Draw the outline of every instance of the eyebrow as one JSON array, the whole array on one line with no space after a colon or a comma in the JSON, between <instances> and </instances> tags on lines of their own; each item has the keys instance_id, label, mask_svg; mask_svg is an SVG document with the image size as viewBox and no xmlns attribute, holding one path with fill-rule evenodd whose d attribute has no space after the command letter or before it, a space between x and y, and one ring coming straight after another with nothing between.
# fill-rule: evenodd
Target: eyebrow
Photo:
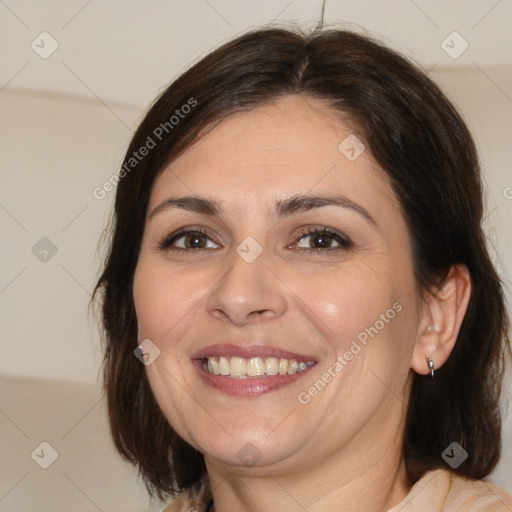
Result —
<instances>
[{"instance_id":1,"label":"eyebrow","mask_svg":"<svg viewBox=\"0 0 512 512\"><path fill-rule=\"evenodd\" d=\"M157 215L165 211L172 209L181 209L192 212L214 216L218 216L223 212L219 202L204 198L192 196L186 196L184 197L174 197L168 198L161 202L150 214L148 220L150 220Z\"/></svg>"},{"instance_id":2,"label":"eyebrow","mask_svg":"<svg viewBox=\"0 0 512 512\"><path fill-rule=\"evenodd\" d=\"M328 196L297 195L289 198L277 201L276 206L276 213L278 218L300 213L328 206L335 206L353 210L364 218L370 223L375 226L377 225L374 219L371 215L364 207L342 195ZM181 209L195 213L203 214L211 216L220 216L222 213L222 207L218 201L196 196L185 196L183 197L171 197L166 199L153 209L148 218L150 220L160 213L173 209Z\"/></svg>"},{"instance_id":3,"label":"eyebrow","mask_svg":"<svg viewBox=\"0 0 512 512\"><path fill-rule=\"evenodd\" d=\"M320 196L298 195L287 199L278 201L277 206L277 211L278 217L282 217L328 206L334 206L351 209L366 219L367 221L376 226L376 222L369 212L364 207L342 195L330 196Z\"/></svg>"}]
</instances>

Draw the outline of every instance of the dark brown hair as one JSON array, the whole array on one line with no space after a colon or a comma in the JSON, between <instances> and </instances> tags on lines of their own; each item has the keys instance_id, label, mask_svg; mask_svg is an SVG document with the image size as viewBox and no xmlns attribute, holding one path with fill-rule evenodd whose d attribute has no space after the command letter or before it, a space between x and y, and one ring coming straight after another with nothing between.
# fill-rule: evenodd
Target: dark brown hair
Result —
<instances>
[{"instance_id":1,"label":"dark brown hair","mask_svg":"<svg viewBox=\"0 0 512 512\"><path fill-rule=\"evenodd\" d=\"M413 242L414 267L419 290L425 293L442 284L452 264L461 263L469 267L472 283L471 299L454 350L434 380L414 374L406 421L404 453L411 484L428 470L440 467L449 468L440 455L455 440L469 453L468 459L453 472L476 479L489 475L500 459L501 431L499 400L506 358L510 353L507 317L501 285L487 251L482 226L482 185L474 142L459 114L438 88L423 72L399 55L368 37L341 30L318 30L308 34L294 30L267 28L249 32L213 51L176 79L154 103L135 133L126 154L116 196L109 251L92 300L101 298L105 350L104 383L112 435L117 448L124 458L137 466L150 492L163 498L195 483L206 473L203 456L177 436L160 410L150 388L144 367L134 355L137 339L137 324L132 292L133 279L141 243L150 192L157 174L190 144L232 113L249 110L292 93L323 100L336 112L347 116L373 157L387 175L400 202ZM130 160L151 139L155 144L142 159Z\"/></svg>"}]
</instances>

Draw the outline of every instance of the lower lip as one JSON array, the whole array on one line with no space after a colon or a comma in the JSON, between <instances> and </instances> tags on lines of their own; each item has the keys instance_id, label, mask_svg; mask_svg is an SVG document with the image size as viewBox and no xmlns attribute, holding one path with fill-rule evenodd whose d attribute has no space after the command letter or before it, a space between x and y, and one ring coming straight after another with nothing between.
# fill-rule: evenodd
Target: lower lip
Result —
<instances>
[{"instance_id":1,"label":"lower lip","mask_svg":"<svg viewBox=\"0 0 512 512\"><path fill-rule=\"evenodd\" d=\"M194 365L200 376L206 384L228 395L248 397L253 396L260 396L265 394L282 388L295 382L310 371L316 365L313 365L297 373L290 375L282 375L258 377L236 378L220 375L211 374L202 368L203 360L195 360Z\"/></svg>"}]
</instances>

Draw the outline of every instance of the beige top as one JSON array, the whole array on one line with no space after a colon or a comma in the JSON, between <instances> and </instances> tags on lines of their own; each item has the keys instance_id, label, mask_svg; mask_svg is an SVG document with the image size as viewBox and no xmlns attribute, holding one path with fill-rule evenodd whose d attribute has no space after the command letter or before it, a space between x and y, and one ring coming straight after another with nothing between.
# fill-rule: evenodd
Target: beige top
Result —
<instances>
[{"instance_id":1,"label":"beige top","mask_svg":"<svg viewBox=\"0 0 512 512\"><path fill-rule=\"evenodd\" d=\"M512 496L506 493L501 489L486 482L466 479L446 470L436 470L427 473L413 486L409 494L403 501L387 512L512 512ZM163 512L207 512L207 508L211 498L209 486L205 486L197 493L187 491L178 496L161 511Z\"/></svg>"}]
</instances>

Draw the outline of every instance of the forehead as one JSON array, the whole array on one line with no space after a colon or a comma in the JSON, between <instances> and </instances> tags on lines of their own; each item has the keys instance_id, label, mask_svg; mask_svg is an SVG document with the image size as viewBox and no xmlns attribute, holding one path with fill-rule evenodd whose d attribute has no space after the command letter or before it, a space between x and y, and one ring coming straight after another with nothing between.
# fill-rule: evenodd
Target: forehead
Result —
<instances>
[{"instance_id":1,"label":"forehead","mask_svg":"<svg viewBox=\"0 0 512 512\"><path fill-rule=\"evenodd\" d=\"M377 204L394 201L394 194L383 170L378 167L367 149L357 156L364 147L348 122L344 122L340 114L334 111L322 100L291 95L250 111L233 114L222 121L218 125L192 145L166 168L155 181L151 201L153 206L171 193L213 196L220 201L236 199L242 202L249 202L266 198L271 201L292 195L319 192L341 193Z\"/></svg>"}]
</instances>

